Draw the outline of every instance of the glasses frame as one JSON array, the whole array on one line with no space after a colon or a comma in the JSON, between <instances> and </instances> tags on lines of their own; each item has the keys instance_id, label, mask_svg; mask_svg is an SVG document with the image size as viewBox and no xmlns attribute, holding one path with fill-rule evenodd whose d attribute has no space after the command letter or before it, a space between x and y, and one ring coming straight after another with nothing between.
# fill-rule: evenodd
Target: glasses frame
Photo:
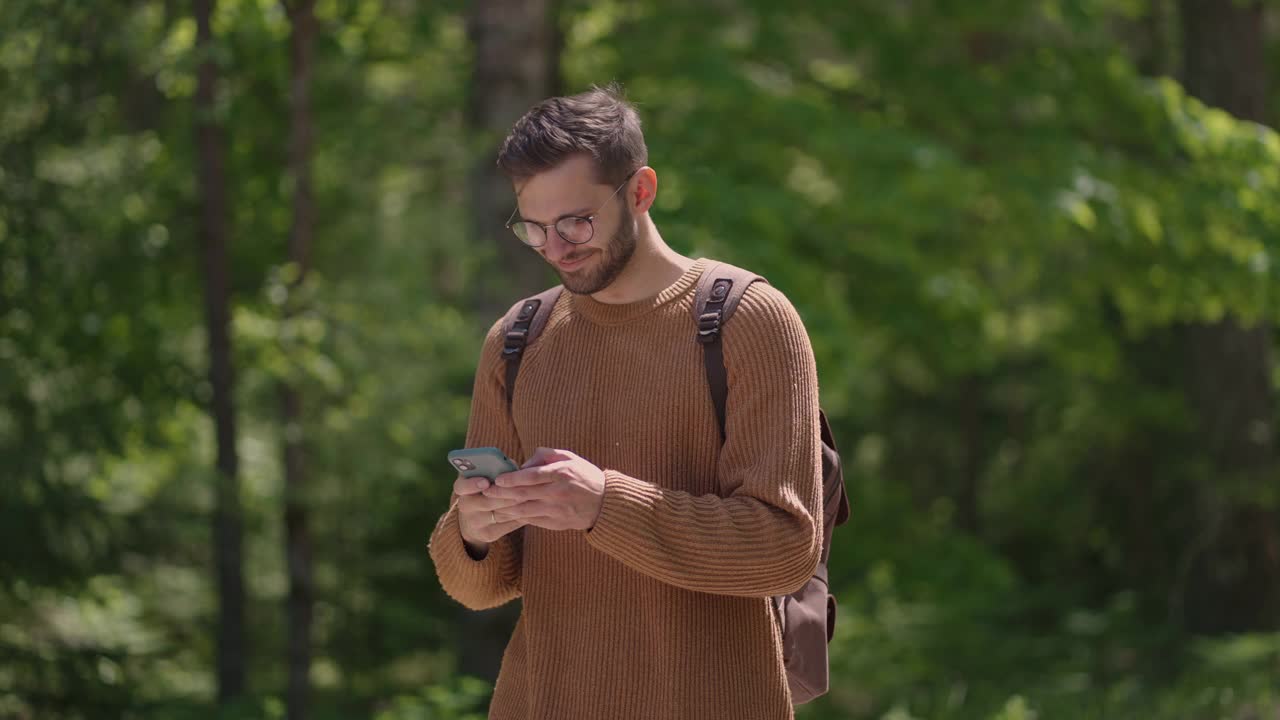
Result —
<instances>
[{"instance_id":1,"label":"glasses frame","mask_svg":"<svg viewBox=\"0 0 1280 720\"><path fill-rule=\"evenodd\" d=\"M556 232L565 242L575 245L586 244L594 238L594 220L608 204L631 180L640 168L638 168L627 177L595 211L586 216L574 215L563 215L550 224L544 224L518 217L518 205L512 212L505 225L525 245L531 247L541 247L545 245L549 236L548 228L554 228ZM559 222L568 219L573 219L587 222L590 229L590 233L585 240L577 241L571 240L562 233L557 226ZM535 244L527 241L520 237L514 226L518 223L528 223L540 227L542 231L542 242Z\"/></svg>"}]
</instances>

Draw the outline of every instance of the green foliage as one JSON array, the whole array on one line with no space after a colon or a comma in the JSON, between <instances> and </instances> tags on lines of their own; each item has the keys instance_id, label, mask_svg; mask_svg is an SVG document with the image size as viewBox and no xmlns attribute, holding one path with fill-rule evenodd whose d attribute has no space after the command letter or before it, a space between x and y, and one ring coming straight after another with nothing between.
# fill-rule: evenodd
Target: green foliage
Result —
<instances>
[{"instance_id":1,"label":"green foliage","mask_svg":"<svg viewBox=\"0 0 1280 720\"><path fill-rule=\"evenodd\" d=\"M1178 327L1228 316L1275 325L1280 318L1280 135L1190 99L1176 81L1138 74L1134 35L1149 5L1125 0L948 3L744 2L731 5L650 0L562 4L564 87L621 79L640 108L660 189L653 219L678 251L718 256L759 270L794 300L807 322L855 498L853 522L837 535L832 575L842 609L833 648L833 693L801 711L801 718L1245 718L1275 713L1279 639L1264 633L1206 639L1185 635L1177 617L1206 513L1228 496L1275 509L1275 488L1219 483L1179 384ZM0 4L0 549L0 717L211 717L214 613L210 528L213 451L196 217L194 20L181 2L79 3L21 0ZM225 716L281 717L284 675L281 437L299 431L309 453L318 599L314 677L319 717L480 718L489 687L456 675L455 605L439 590L424 546L449 493L444 453L462 442L479 339L491 321L469 305L487 255L468 238L465 178L481 146L462 113L470 92L466 10L459 4L322 2L313 98L318 236L312 268L301 286L284 260L290 208L286 172L289 21L276 1L222 0L217 4L218 116L228 137L235 356L250 606L252 696ZM276 386L286 378L303 390L303 427L280 428Z\"/></svg>"},{"instance_id":2,"label":"green foliage","mask_svg":"<svg viewBox=\"0 0 1280 720\"><path fill-rule=\"evenodd\" d=\"M463 677L453 687L439 686L428 687L417 694L397 697L391 706L375 715L373 720L482 720L486 716L484 710L491 688L484 682L475 678Z\"/></svg>"}]
</instances>

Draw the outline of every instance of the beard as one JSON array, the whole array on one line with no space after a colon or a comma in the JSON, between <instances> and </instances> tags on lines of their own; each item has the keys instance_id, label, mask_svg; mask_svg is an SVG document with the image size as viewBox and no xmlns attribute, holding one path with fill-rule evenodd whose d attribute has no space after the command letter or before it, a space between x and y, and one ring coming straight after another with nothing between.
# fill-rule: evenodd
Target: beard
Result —
<instances>
[{"instance_id":1,"label":"beard","mask_svg":"<svg viewBox=\"0 0 1280 720\"><path fill-rule=\"evenodd\" d=\"M589 265L577 270L565 272L555 268L566 290L576 294L588 295L601 291L613 283L626 267L636 250L638 233L634 219L629 210L624 206L618 230L606 245L599 251L587 251L602 253L603 257L593 265ZM575 254L568 259L581 258L584 254Z\"/></svg>"}]
</instances>

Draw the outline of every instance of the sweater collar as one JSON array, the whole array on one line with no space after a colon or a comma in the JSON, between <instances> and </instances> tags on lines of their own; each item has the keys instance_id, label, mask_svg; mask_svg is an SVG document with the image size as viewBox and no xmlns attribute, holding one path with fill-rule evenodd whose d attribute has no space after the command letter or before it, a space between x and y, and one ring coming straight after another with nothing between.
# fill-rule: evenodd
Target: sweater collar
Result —
<instances>
[{"instance_id":1,"label":"sweater collar","mask_svg":"<svg viewBox=\"0 0 1280 720\"><path fill-rule=\"evenodd\" d=\"M709 263L707 258L698 258L677 280L655 295L628 303L606 303L596 300L591 295L571 294L573 311L593 322L602 325L615 325L630 321L682 296L691 290Z\"/></svg>"}]
</instances>

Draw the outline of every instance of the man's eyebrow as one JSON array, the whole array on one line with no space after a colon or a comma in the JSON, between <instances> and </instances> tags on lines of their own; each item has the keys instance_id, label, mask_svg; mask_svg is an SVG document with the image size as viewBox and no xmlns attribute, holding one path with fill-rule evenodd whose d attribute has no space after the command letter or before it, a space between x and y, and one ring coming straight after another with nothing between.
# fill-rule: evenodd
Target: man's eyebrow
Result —
<instances>
[{"instance_id":1,"label":"man's eyebrow","mask_svg":"<svg viewBox=\"0 0 1280 720\"><path fill-rule=\"evenodd\" d=\"M562 214L555 219L552 223L538 223L545 225L551 225L558 221L567 217L585 217L591 210L591 208L580 208L573 211ZM520 214L517 206L515 219L521 221L540 222L525 217Z\"/></svg>"}]
</instances>

